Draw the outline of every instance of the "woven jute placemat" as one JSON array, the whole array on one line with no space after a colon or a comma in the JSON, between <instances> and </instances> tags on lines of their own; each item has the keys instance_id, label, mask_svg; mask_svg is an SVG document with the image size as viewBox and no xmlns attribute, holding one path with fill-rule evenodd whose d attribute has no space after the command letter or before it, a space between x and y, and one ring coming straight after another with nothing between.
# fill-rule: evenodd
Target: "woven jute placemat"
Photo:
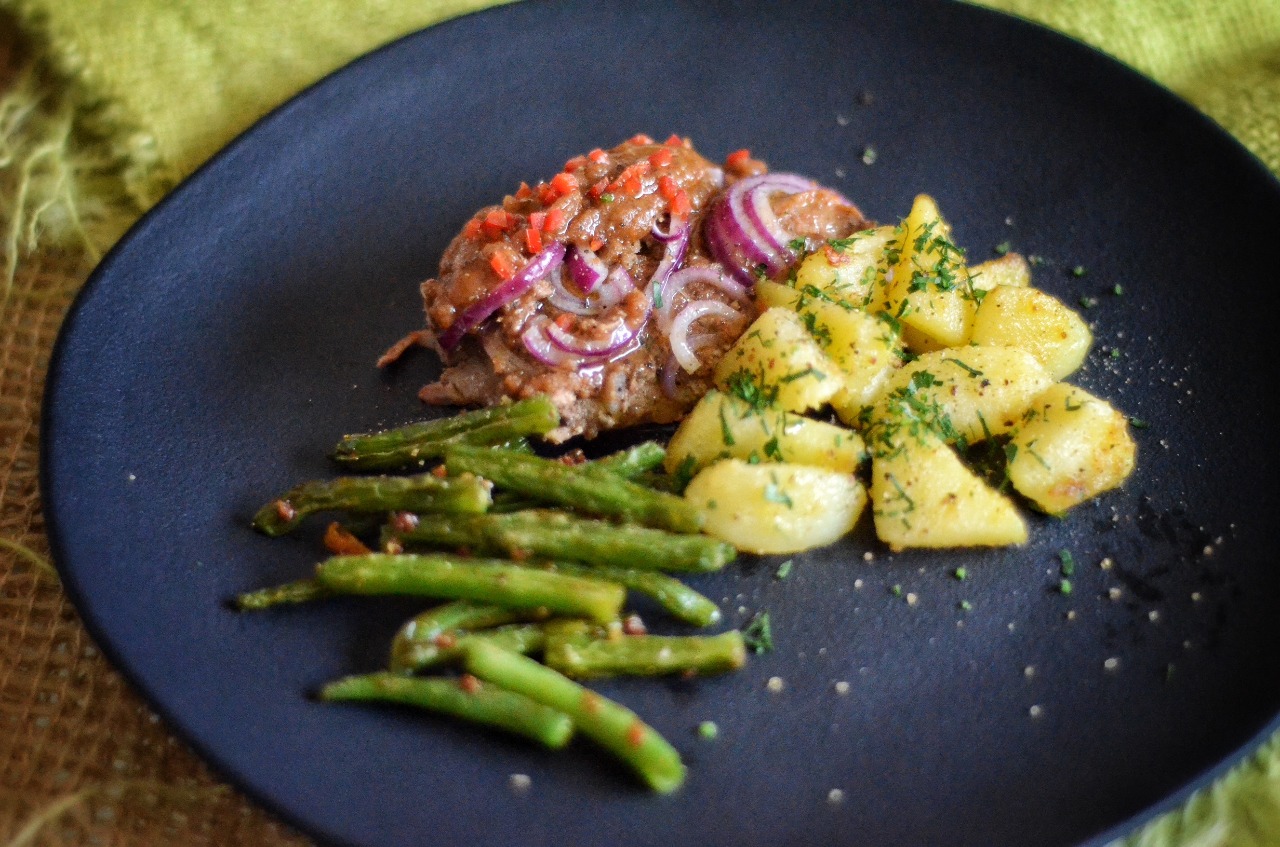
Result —
<instances>
[{"instance_id":1,"label":"woven jute placemat","mask_svg":"<svg viewBox=\"0 0 1280 847\"><path fill-rule=\"evenodd\" d=\"M306 841L220 781L162 723L98 651L50 567L39 493L39 419L47 366L61 321L98 257L88 249L72 247L22 252L9 278L0 281L0 846L36 845L303 845ZM12 83L16 64L12 25L0 22L0 90ZM0 161L0 191L18 191L23 162ZM9 267L15 239L6 239L0 266Z\"/></svg>"}]
</instances>

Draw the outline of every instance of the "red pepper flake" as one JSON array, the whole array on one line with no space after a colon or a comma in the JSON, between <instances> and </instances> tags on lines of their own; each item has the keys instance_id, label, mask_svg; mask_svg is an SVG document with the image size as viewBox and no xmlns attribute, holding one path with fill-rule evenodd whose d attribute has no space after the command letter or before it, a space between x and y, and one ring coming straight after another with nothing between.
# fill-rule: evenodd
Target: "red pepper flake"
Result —
<instances>
[{"instance_id":1,"label":"red pepper flake","mask_svg":"<svg viewBox=\"0 0 1280 847\"><path fill-rule=\"evenodd\" d=\"M670 164L673 159L673 154L670 149L663 148L650 155L648 160L653 167L658 168L664 167Z\"/></svg>"},{"instance_id":2,"label":"red pepper flake","mask_svg":"<svg viewBox=\"0 0 1280 847\"><path fill-rule=\"evenodd\" d=\"M419 519L417 515L411 512L401 511L394 514L392 521L395 530L402 533L407 533L416 529L419 524Z\"/></svg>"},{"instance_id":3,"label":"red pepper flake","mask_svg":"<svg viewBox=\"0 0 1280 847\"><path fill-rule=\"evenodd\" d=\"M494 209L487 213L482 224L485 234L491 238L495 238L514 226L515 218L503 209Z\"/></svg>"},{"instance_id":4,"label":"red pepper flake","mask_svg":"<svg viewBox=\"0 0 1280 847\"><path fill-rule=\"evenodd\" d=\"M490 266L500 279L505 280L512 278L515 274L515 269L509 257L503 252L495 252L490 256L489 261Z\"/></svg>"},{"instance_id":5,"label":"red pepper flake","mask_svg":"<svg viewBox=\"0 0 1280 847\"><path fill-rule=\"evenodd\" d=\"M658 192L662 198L670 202L674 200L678 192L681 191L677 182L669 175L662 175L658 181Z\"/></svg>"},{"instance_id":6,"label":"red pepper flake","mask_svg":"<svg viewBox=\"0 0 1280 847\"><path fill-rule=\"evenodd\" d=\"M645 739L646 732L644 724L637 720L631 724L627 731L626 741L633 747L638 747L642 745Z\"/></svg>"},{"instance_id":7,"label":"red pepper flake","mask_svg":"<svg viewBox=\"0 0 1280 847\"><path fill-rule=\"evenodd\" d=\"M584 712L590 715L595 715L599 714L602 704L601 699L598 695L588 690L583 692L581 705Z\"/></svg>"},{"instance_id":8,"label":"red pepper flake","mask_svg":"<svg viewBox=\"0 0 1280 847\"><path fill-rule=\"evenodd\" d=\"M368 547L349 531L344 528L337 522L331 522L327 527L323 539L324 548L335 555L364 555L372 552Z\"/></svg>"},{"instance_id":9,"label":"red pepper flake","mask_svg":"<svg viewBox=\"0 0 1280 847\"><path fill-rule=\"evenodd\" d=\"M605 241L598 237L594 237L589 241L589 246L592 251L598 251L605 246Z\"/></svg>"},{"instance_id":10,"label":"red pepper flake","mask_svg":"<svg viewBox=\"0 0 1280 847\"><path fill-rule=\"evenodd\" d=\"M639 195L642 185L640 177L632 174L622 185L622 193L633 196Z\"/></svg>"},{"instance_id":11,"label":"red pepper flake","mask_svg":"<svg viewBox=\"0 0 1280 847\"><path fill-rule=\"evenodd\" d=\"M478 218L471 218L464 227L463 233L465 237L471 240L477 240L481 237L482 221Z\"/></svg>"},{"instance_id":12,"label":"red pepper flake","mask_svg":"<svg viewBox=\"0 0 1280 847\"><path fill-rule=\"evenodd\" d=\"M431 470L432 475L442 479L448 476L447 468L443 465L439 465Z\"/></svg>"},{"instance_id":13,"label":"red pepper flake","mask_svg":"<svg viewBox=\"0 0 1280 847\"><path fill-rule=\"evenodd\" d=\"M522 181L514 196L518 199L528 199L532 194L532 189L526 182Z\"/></svg>"},{"instance_id":14,"label":"red pepper flake","mask_svg":"<svg viewBox=\"0 0 1280 847\"><path fill-rule=\"evenodd\" d=\"M691 211L691 202L687 193L683 190L679 190L671 202L671 211L673 216L680 217L688 215Z\"/></svg>"},{"instance_id":15,"label":"red pepper flake","mask_svg":"<svg viewBox=\"0 0 1280 847\"><path fill-rule=\"evenodd\" d=\"M733 152L726 157L725 162L726 169L735 169L747 163L750 159L750 151L744 148Z\"/></svg>"},{"instance_id":16,"label":"red pepper flake","mask_svg":"<svg viewBox=\"0 0 1280 847\"><path fill-rule=\"evenodd\" d=\"M654 139L646 134L641 133L633 136L629 141L629 143L639 145L649 145L654 143Z\"/></svg>"},{"instance_id":17,"label":"red pepper flake","mask_svg":"<svg viewBox=\"0 0 1280 847\"><path fill-rule=\"evenodd\" d=\"M554 319L554 323L561 329L567 331L571 330L574 322L574 316L569 313L562 313Z\"/></svg>"},{"instance_id":18,"label":"red pepper flake","mask_svg":"<svg viewBox=\"0 0 1280 847\"><path fill-rule=\"evenodd\" d=\"M639 194L641 186L641 177L650 171L651 165L646 161L639 161L623 169L615 179L612 185L615 191L634 196Z\"/></svg>"},{"instance_id":19,"label":"red pepper flake","mask_svg":"<svg viewBox=\"0 0 1280 847\"><path fill-rule=\"evenodd\" d=\"M602 179L591 186L588 192L589 196L594 200L599 200L608 188L608 184L607 180Z\"/></svg>"},{"instance_id":20,"label":"red pepper flake","mask_svg":"<svg viewBox=\"0 0 1280 847\"><path fill-rule=\"evenodd\" d=\"M544 205L549 205L557 199L555 190L548 184L544 183L540 183L537 189L539 202Z\"/></svg>"},{"instance_id":21,"label":"red pepper flake","mask_svg":"<svg viewBox=\"0 0 1280 847\"><path fill-rule=\"evenodd\" d=\"M528 251L532 254L538 254L542 249L542 244L540 232L537 228L531 226L525 230L525 240Z\"/></svg>"},{"instance_id":22,"label":"red pepper flake","mask_svg":"<svg viewBox=\"0 0 1280 847\"><path fill-rule=\"evenodd\" d=\"M686 145L684 141L679 135L672 133L664 143L667 147L682 147Z\"/></svg>"},{"instance_id":23,"label":"red pepper flake","mask_svg":"<svg viewBox=\"0 0 1280 847\"><path fill-rule=\"evenodd\" d=\"M562 229L565 223L565 214L562 208L556 207L548 210L546 214L545 223L542 229L543 233L555 233Z\"/></svg>"},{"instance_id":24,"label":"red pepper flake","mask_svg":"<svg viewBox=\"0 0 1280 847\"><path fill-rule=\"evenodd\" d=\"M275 510L278 517L283 521L291 521L295 519L297 515L296 510L288 500L280 499L275 502Z\"/></svg>"},{"instance_id":25,"label":"red pepper flake","mask_svg":"<svg viewBox=\"0 0 1280 847\"><path fill-rule=\"evenodd\" d=\"M556 192L557 198L572 193L578 189L578 183L575 177L567 173L562 172L553 177L550 184L552 189Z\"/></svg>"},{"instance_id":26,"label":"red pepper flake","mask_svg":"<svg viewBox=\"0 0 1280 847\"><path fill-rule=\"evenodd\" d=\"M595 148L587 154L587 158L594 163L599 163L604 161L607 159L608 155L602 148Z\"/></svg>"},{"instance_id":27,"label":"red pepper flake","mask_svg":"<svg viewBox=\"0 0 1280 847\"><path fill-rule=\"evenodd\" d=\"M573 173L580 169L585 163L585 159L581 156L577 156L567 161L563 169L564 172L569 173Z\"/></svg>"},{"instance_id":28,"label":"red pepper flake","mask_svg":"<svg viewBox=\"0 0 1280 847\"><path fill-rule=\"evenodd\" d=\"M475 694L481 689L481 683L479 679L471 674L463 673L459 679L459 686L462 691L468 694Z\"/></svg>"},{"instance_id":29,"label":"red pepper flake","mask_svg":"<svg viewBox=\"0 0 1280 847\"><path fill-rule=\"evenodd\" d=\"M440 632L432 640L433 645L442 649L451 649L457 646L458 639L454 633L450 632Z\"/></svg>"},{"instance_id":30,"label":"red pepper flake","mask_svg":"<svg viewBox=\"0 0 1280 847\"><path fill-rule=\"evenodd\" d=\"M528 217L528 226L533 229L536 229L540 231L544 230L545 221L547 216L546 212L533 212Z\"/></svg>"},{"instance_id":31,"label":"red pepper flake","mask_svg":"<svg viewBox=\"0 0 1280 847\"><path fill-rule=\"evenodd\" d=\"M647 628L639 615L633 613L625 617L622 622L622 631L628 635L643 635L647 634Z\"/></svg>"}]
</instances>

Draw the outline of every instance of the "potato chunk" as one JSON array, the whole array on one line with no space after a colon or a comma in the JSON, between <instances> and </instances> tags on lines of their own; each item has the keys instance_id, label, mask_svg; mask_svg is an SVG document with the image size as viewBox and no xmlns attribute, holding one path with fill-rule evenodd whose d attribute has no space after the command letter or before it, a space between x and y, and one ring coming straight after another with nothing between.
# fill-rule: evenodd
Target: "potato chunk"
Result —
<instances>
[{"instance_id":1,"label":"potato chunk","mask_svg":"<svg viewBox=\"0 0 1280 847\"><path fill-rule=\"evenodd\" d=\"M1092 343L1092 334L1084 320L1074 311L1052 296L1035 288L998 286L985 294L975 314L970 341L977 345L994 345L1018 347L1033 353L1055 380L1061 380L1080 367Z\"/></svg>"},{"instance_id":2,"label":"potato chunk","mask_svg":"<svg viewBox=\"0 0 1280 847\"><path fill-rule=\"evenodd\" d=\"M713 389L706 394L678 427L667 448L665 467L669 473L697 471L723 458L736 458L755 461L780 462L817 466L844 473L853 473L865 458L866 451L861 437L854 431L832 424L807 418L772 407L756 407L742 400Z\"/></svg>"},{"instance_id":3,"label":"potato chunk","mask_svg":"<svg viewBox=\"0 0 1280 847\"><path fill-rule=\"evenodd\" d=\"M836 367L809 334L798 315L784 308L770 308L760 315L718 363L715 373L715 385L723 391L740 394L744 386L758 392L763 398L788 411L800 412L821 407L842 387Z\"/></svg>"},{"instance_id":4,"label":"potato chunk","mask_svg":"<svg viewBox=\"0 0 1280 847\"><path fill-rule=\"evenodd\" d=\"M848 238L827 244L805 258L797 268L794 288L801 292L811 288L836 301L859 307L865 306L871 298L877 283L881 284L888 268L884 261L884 247L893 235L893 227L882 226L855 233Z\"/></svg>"},{"instance_id":5,"label":"potato chunk","mask_svg":"<svg viewBox=\"0 0 1280 847\"><path fill-rule=\"evenodd\" d=\"M880 395L889 378L903 363L902 342L892 322L882 317L875 317L860 309L850 309L821 299L804 302L799 307L799 314L807 329L838 368L843 385L830 402L843 423L856 425L862 410Z\"/></svg>"},{"instance_id":6,"label":"potato chunk","mask_svg":"<svg viewBox=\"0 0 1280 847\"><path fill-rule=\"evenodd\" d=\"M989 291L997 286L1016 287L1025 287L1031 285L1031 272L1029 263L1021 254L1010 252L996 259L969 266L968 271L971 286L976 290Z\"/></svg>"},{"instance_id":7,"label":"potato chunk","mask_svg":"<svg viewBox=\"0 0 1280 847\"><path fill-rule=\"evenodd\" d=\"M940 350L924 354L891 376L872 416L884 417L890 403L909 401L919 414L929 414L932 424L951 441L963 440L970 444L1013 430L1036 396L1053 384L1054 380L1031 353L1017 348L991 346Z\"/></svg>"},{"instance_id":8,"label":"potato chunk","mask_svg":"<svg viewBox=\"0 0 1280 847\"><path fill-rule=\"evenodd\" d=\"M850 474L809 466L782 464L752 464L736 459L726 459L707 467L691 481L684 496L702 509L706 516L705 531L743 551L762 554L793 553L830 544L846 534L853 528L867 503L866 489Z\"/></svg>"},{"instance_id":9,"label":"potato chunk","mask_svg":"<svg viewBox=\"0 0 1280 847\"><path fill-rule=\"evenodd\" d=\"M942 217L933 199L927 195L919 195L890 248L897 246L900 251L889 290L886 311L896 316L904 326L904 338L909 348L920 352L967 343L976 306L963 253L950 239L951 228Z\"/></svg>"},{"instance_id":10,"label":"potato chunk","mask_svg":"<svg viewBox=\"0 0 1280 847\"><path fill-rule=\"evenodd\" d=\"M1009 478L1016 490L1045 512L1058 514L1102 492L1119 486L1132 473L1136 457L1136 447L1130 434L1126 418L1109 404L1081 389L1066 383L1057 383L1038 396L1024 416L1024 422L1012 438L1013 456L1008 467Z\"/></svg>"},{"instance_id":11,"label":"potato chunk","mask_svg":"<svg viewBox=\"0 0 1280 847\"><path fill-rule=\"evenodd\" d=\"M1027 540L1027 527L1015 505L972 472L927 422L916 418L912 406L901 404L878 423L869 439L873 452L870 498L877 536L892 549L1019 545Z\"/></svg>"}]
</instances>

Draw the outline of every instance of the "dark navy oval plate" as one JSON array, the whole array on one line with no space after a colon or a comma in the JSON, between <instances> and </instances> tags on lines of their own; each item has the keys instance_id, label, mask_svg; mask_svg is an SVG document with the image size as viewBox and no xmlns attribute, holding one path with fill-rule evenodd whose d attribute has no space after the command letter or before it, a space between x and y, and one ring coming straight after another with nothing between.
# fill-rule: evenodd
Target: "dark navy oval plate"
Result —
<instances>
[{"instance_id":1,"label":"dark navy oval plate","mask_svg":"<svg viewBox=\"0 0 1280 847\"><path fill-rule=\"evenodd\" d=\"M1174 804L1251 750L1278 725L1280 640L1275 635L1276 452L1264 406L1274 329L1260 302L1275 279L1270 246L1280 228L1280 184L1225 133L1169 93L1083 45L1008 16L938 0L611 3L525 2L416 33L346 67L257 124L146 216L99 267L69 316L51 368L44 422L43 490L57 565L92 634L159 712L227 778L321 841L369 847L408 845L1099 845ZM305 575L320 555L318 523L296 538L270 541L247 528L255 507L300 480L334 474L324 455L339 435L447 412L421 408L414 393L438 368L425 352L382 374L373 360L421 319L416 283L433 273L445 245L474 209L557 171L569 156L640 133L688 135L713 160L744 146L779 170L799 171L838 187L883 222L905 215L916 192L932 193L976 262L1003 245L1039 258L1035 282L1084 312L1097 343L1075 381L1134 416L1140 465L1126 486L1058 520L1033 516L1031 543L1017 550L889 553L868 534L796 558L786 580L767 558L691 581L722 604L728 626L768 610L776 646L734 675L695 681L618 680L597 686L647 717L686 757L690 778L675 796L655 797L585 741L557 754L405 709L317 704L310 695L328 679L381 667L392 632L418 605L400 600L341 600L253 615L227 608L235 593ZM705 719L720 725L714 742L695 733ZM528 790L512 791L513 773L530 777Z\"/></svg>"}]
</instances>

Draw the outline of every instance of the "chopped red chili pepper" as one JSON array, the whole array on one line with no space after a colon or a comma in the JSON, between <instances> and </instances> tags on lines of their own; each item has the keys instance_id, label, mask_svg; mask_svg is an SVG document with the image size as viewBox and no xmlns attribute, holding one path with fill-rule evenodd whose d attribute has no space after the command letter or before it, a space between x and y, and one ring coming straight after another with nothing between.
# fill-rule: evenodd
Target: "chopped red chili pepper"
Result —
<instances>
[{"instance_id":1,"label":"chopped red chili pepper","mask_svg":"<svg viewBox=\"0 0 1280 847\"><path fill-rule=\"evenodd\" d=\"M744 148L733 152L726 157L725 162L726 168L731 169L738 167L746 163L750 158L750 151Z\"/></svg>"},{"instance_id":2,"label":"chopped red chili pepper","mask_svg":"<svg viewBox=\"0 0 1280 847\"><path fill-rule=\"evenodd\" d=\"M525 230L525 240L528 251L532 254L536 254L542 250L542 243L540 231L532 225Z\"/></svg>"},{"instance_id":3,"label":"chopped red chili pepper","mask_svg":"<svg viewBox=\"0 0 1280 847\"><path fill-rule=\"evenodd\" d=\"M674 216L683 216L691 213L691 202L687 193L683 190L679 190L671 202L671 211Z\"/></svg>"},{"instance_id":4,"label":"chopped red chili pepper","mask_svg":"<svg viewBox=\"0 0 1280 847\"><path fill-rule=\"evenodd\" d=\"M590 240L589 245L590 249L594 251L598 251L605 246L605 241L598 237L594 237Z\"/></svg>"},{"instance_id":5,"label":"chopped red chili pepper","mask_svg":"<svg viewBox=\"0 0 1280 847\"><path fill-rule=\"evenodd\" d=\"M556 233L564 226L565 220L565 213L560 207L555 207L548 210L546 214L545 223L542 229L543 233Z\"/></svg>"},{"instance_id":6,"label":"chopped red chili pepper","mask_svg":"<svg viewBox=\"0 0 1280 847\"><path fill-rule=\"evenodd\" d=\"M551 187L555 190L557 197L566 195L578 189L578 182L571 174L561 172L551 179Z\"/></svg>"},{"instance_id":7,"label":"chopped red chili pepper","mask_svg":"<svg viewBox=\"0 0 1280 847\"><path fill-rule=\"evenodd\" d=\"M563 169L566 172L571 173L575 172L585 164L585 160L582 156L578 156L567 161Z\"/></svg>"},{"instance_id":8,"label":"chopped red chili pepper","mask_svg":"<svg viewBox=\"0 0 1280 847\"><path fill-rule=\"evenodd\" d=\"M673 159L673 153L668 149L663 148L657 151L650 156L648 160L654 167L659 168L670 164Z\"/></svg>"},{"instance_id":9,"label":"chopped red chili pepper","mask_svg":"<svg viewBox=\"0 0 1280 847\"><path fill-rule=\"evenodd\" d=\"M599 200L608 188L607 180L602 179L591 186L588 192L589 196L594 200Z\"/></svg>"},{"instance_id":10,"label":"chopped red chili pepper","mask_svg":"<svg viewBox=\"0 0 1280 847\"><path fill-rule=\"evenodd\" d=\"M542 231L544 227L547 215L546 212L533 212L528 217L528 227Z\"/></svg>"},{"instance_id":11,"label":"chopped red chili pepper","mask_svg":"<svg viewBox=\"0 0 1280 847\"><path fill-rule=\"evenodd\" d=\"M554 322L560 329L568 331L572 328L574 321L573 315L566 313L562 313L554 319Z\"/></svg>"},{"instance_id":12,"label":"chopped red chili pepper","mask_svg":"<svg viewBox=\"0 0 1280 847\"><path fill-rule=\"evenodd\" d=\"M522 181L518 189L515 194L515 197L519 199L526 199L532 195L532 189L527 183Z\"/></svg>"},{"instance_id":13,"label":"chopped red chili pepper","mask_svg":"<svg viewBox=\"0 0 1280 847\"><path fill-rule=\"evenodd\" d=\"M479 239L481 235L482 225L481 219L477 218L471 218L464 227L463 233L466 238L473 240Z\"/></svg>"},{"instance_id":14,"label":"chopped red chili pepper","mask_svg":"<svg viewBox=\"0 0 1280 847\"><path fill-rule=\"evenodd\" d=\"M654 140L646 134L640 133L633 136L628 142L632 144L643 145L653 144Z\"/></svg>"},{"instance_id":15,"label":"chopped red chili pepper","mask_svg":"<svg viewBox=\"0 0 1280 847\"><path fill-rule=\"evenodd\" d=\"M500 279L505 280L509 279L515 275L515 269L509 257L503 252L495 252L490 257L489 262L490 266Z\"/></svg>"},{"instance_id":16,"label":"chopped red chili pepper","mask_svg":"<svg viewBox=\"0 0 1280 847\"><path fill-rule=\"evenodd\" d=\"M549 205L555 201L556 197L556 191L548 184L544 183L540 183L537 189L539 201L544 205Z\"/></svg>"},{"instance_id":17,"label":"chopped red chili pepper","mask_svg":"<svg viewBox=\"0 0 1280 847\"><path fill-rule=\"evenodd\" d=\"M595 148L586 155L591 162L599 163L606 160L608 155L602 148Z\"/></svg>"},{"instance_id":18,"label":"chopped red chili pepper","mask_svg":"<svg viewBox=\"0 0 1280 847\"><path fill-rule=\"evenodd\" d=\"M669 202L674 200L677 195L681 190L678 184L673 178L668 175L662 175L658 181L658 191L661 197Z\"/></svg>"},{"instance_id":19,"label":"chopped red chili pepper","mask_svg":"<svg viewBox=\"0 0 1280 847\"><path fill-rule=\"evenodd\" d=\"M679 135L672 133L664 143L666 146L673 147L677 147L684 146L684 141Z\"/></svg>"}]
</instances>

